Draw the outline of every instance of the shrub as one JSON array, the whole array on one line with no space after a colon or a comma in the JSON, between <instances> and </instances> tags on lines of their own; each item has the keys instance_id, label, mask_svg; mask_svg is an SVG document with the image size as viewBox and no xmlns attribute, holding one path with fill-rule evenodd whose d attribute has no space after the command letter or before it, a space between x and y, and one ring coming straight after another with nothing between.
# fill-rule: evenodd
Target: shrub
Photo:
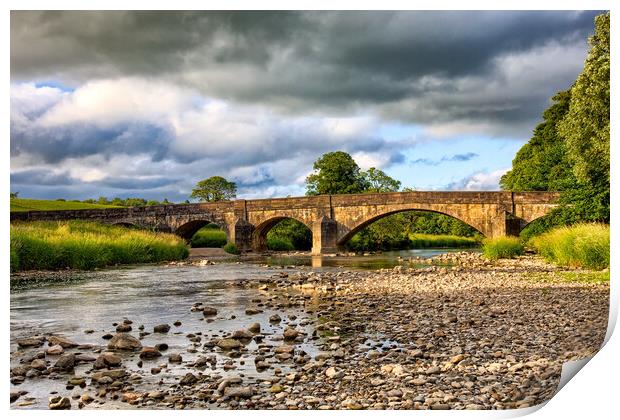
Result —
<instances>
[{"instance_id":1,"label":"shrub","mask_svg":"<svg viewBox=\"0 0 620 420\"><path fill-rule=\"evenodd\" d=\"M483 241L483 246L482 248L484 256L492 260L496 260L502 258L514 258L515 256L523 254L524 248L519 238L504 236L505 237L492 238L488 238Z\"/></svg>"},{"instance_id":2,"label":"shrub","mask_svg":"<svg viewBox=\"0 0 620 420\"><path fill-rule=\"evenodd\" d=\"M601 270L610 266L610 229L608 225L600 224L578 224L573 226L557 228L531 239L529 243L540 255L548 261L562 266L577 267Z\"/></svg>"},{"instance_id":3,"label":"shrub","mask_svg":"<svg viewBox=\"0 0 620 420\"><path fill-rule=\"evenodd\" d=\"M174 235L100 224L91 222L77 221L65 222L32 222L11 224L10 232L11 271L23 270L48 269L48 270L70 268L87 270L117 264L145 263L183 259L187 257L189 253L186 245L182 239Z\"/></svg>"},{"instance_id":4,"label":"shrub","mask_svg":"<svg viewBox=\"0 0 620 420\"><path fill-rule=\"evenodd\" d=\"M227 243L223 248L225 252L229 253L230 254L239 255L240 253L240 252L234 243Z\"/></svg>"},{"instance_id":5,"label":"shrub","mask_svg":"<svg viewBox=\"0 0 620 420\"><path fill-rule=\"evenodd\" d=\"M217 225L209 224L196 232L191 239L190 243L192 247L196 248L205 247L210 247L219 248L224 246L227 242L227 237L225 232L220 229Z\"/></svg>"},{"instance_id":6,"label":"shrub","mask_svg":"<svg viewBox=\"0 0 620 420\"><path fill-rule=\"evenodd\" d=\"M295 249L294 245L288 240L280 238L267 238L267 249L275 251L291 251Z\"/></svg>"}]
</instances>

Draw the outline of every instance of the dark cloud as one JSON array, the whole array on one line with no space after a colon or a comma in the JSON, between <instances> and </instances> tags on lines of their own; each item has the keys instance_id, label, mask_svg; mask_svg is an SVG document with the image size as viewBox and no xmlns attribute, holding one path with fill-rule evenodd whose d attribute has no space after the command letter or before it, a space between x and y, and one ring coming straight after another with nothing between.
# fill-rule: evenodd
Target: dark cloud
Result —
<instances>
[{"instance_id":1,"label":"dark cloud","mask_svg":"<svg viewBox=\"0 0 620 420\"><path fill-rule=\"evenodd\" d=\"M445 162L463 162L471 160L474 158L479 156L477 153L469 152L462 154L457 154L450 156L444 156L438 160L434 160L423 158L416 159L410 162L412 164L421 164L433 166L437 166Z\"/></svg>"},{"instance_id":2,"label":"dark cloud","mask_svg":"<svg viewBox=\"0 0 620 420\"><path fill-rule=\"evenodd\" d=\"M347 112L358 106L376 106L385 117L418 123L453 121L493 123L495 132L528 134L524 129L533 125L552 93L570 86L581 67L587 46L586 39L593 29L593 18L598 12L547 11L377 12L267 12L73 11L13 11L11 15L11 78L17 80L54 76L60 80L79 84L94 77L105 78L124 76L164 77L199 89L206 95L271 105L288 112L302 112L329 109L333 112ZM509 76L531 82L527 91L505 76L498 59L522 55L542 47L556 44L574 48L556 67L531 68L531 73ZM539 83L540 73L546 74L544 82ZM488 89L471 82L472 77ZM413 104L400 104L409 99Z\"/></svg>"}]
</instances>

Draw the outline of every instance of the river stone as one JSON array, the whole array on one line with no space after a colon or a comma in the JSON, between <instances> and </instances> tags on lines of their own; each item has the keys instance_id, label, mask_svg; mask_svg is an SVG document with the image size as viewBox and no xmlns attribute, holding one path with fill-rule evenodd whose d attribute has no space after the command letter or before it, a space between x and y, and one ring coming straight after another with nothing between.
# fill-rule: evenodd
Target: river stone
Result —
<instances>
[{"instance_id":1,"label":"river stone","mask_svg":"<svg viewBox=\"0 0 620 420\"><path fill-rule=\"evenodd\" d=\"M49 397L49 409L56 410L72 409L71 408L71 402L69 398L68 397L54 396L53 397Z\"/></svg>"},{"instance_id":2,"label":"river stone","mask_svg":"<svg viewBox=\"0 0 620 420\"><path fill-rule=\"evenodd\" d=\"M44 337L31 337L29 338L19 339L18 338L17 343L19 347L40 347L44 342Z\"/></svg>"},{"instance_id":3,"label":"river stone","mask_svg":"<svg viewBox=\"0 0 620 420\"><path fill-rule=\"evenodd\" d=\"M123 333L130 332L132 329L131 325L123 323L121 324L119 324L116 328L116 332L119 333Z\"/></svg>"},{"instance_id":4,"label":"river stone","mask_svg":"<svg viewBox=\"0 0 620 420\"><path fill-rule=\"evenodd\" d=\"M278 314L274 314L269 317L269 321L272 323L277 323L281 322L281 318Z\"/></svg>"},{"instance_id":5,"label":"river stone","mask_svg":"<svg viewBox=\"0 0 620 420\"><path fill-rule=\"evenodd\" d=\"M258 334L261 330L261 326L260 323L256 322L254 323L253 323L248 327L248 331Z\"/></svg>"},{"instance_id":6,"label":"river stone","mask_svg":"<svg viewBox=\"0 0 620 420\"><path fill-rule=\"evenodd\" d=\"M96 372L91 375L91 378L96 381L100 383L103 378L108 378L114 380L122 378L126 375L126 373L125 369L116 369L112 370L107 370Z\"/></svg>"},{"instance_id":7,"label":"river stone","mask_svg":"<svg viewBox=\"0 0 620 420\"><path fill-rule=\"evenodd\" d=\"M181 363L182 361L182 357L180 354L176 353L173 353L169 355L168 359L170 363Z\"/></svg>"},{"instance_id":8,"label":"river stone","mask_svg":"<svg viewBox=\"0 0 620 420\"><path fill-rule=\"evenodd\" d=\"M251 387L227 387L224 391L224 396L226 396L232 398L238 397L241 398L250 398L252 397L254 392L253 391Z\"/></svg>"},{"instance_id":9,"label":"river stone","mask_svg":"<svg viewBox=\"0 0 620 420\"><path fill-rule=\"evenodd\" d=\"M78 344L68 339L56 336L49 336L47 339L49 343L53 346L58 345L62 347L63 348L73 348L78 346Z\"/></svg>"},{"instance_id":10,"label":"river stone","mask_svg":"<svg viewBox=\"0 0 620 420\"><path fill-rule=\"evenodd\" d=\"M198 380L198 378L194 375L192 373L188 373L180 380L179 384L182 385L190 385L196 383Z\"/></svg>"},{"instance_id":11,"label":"river stone","mask_svg":"<svg viewBox=\"0 0 620 420\"><path fill-rule=\"evenodd\" d=\"M35 359L30 363L30 367L33 369L41 371L45 370L47 367L46 363L44 360L40 359Z\"/></svg>"},{"instance_id":12,"label":"river stone","mask_svg":"<svg viewBox=\"0 0 620 420\"><path fill-rule=\"evenodd\" d=\"M54 345L46 349L46 353L49 355L59 355L63 353L64 352L63 347L57 344L58 345Z\"/></svg>"},{"instance_id":13,"label":"river stone","mask_svg":"<svg viewBox=\"0 0 620 420\"><path fill-rule=\"evenodd\" d=\"M290 345L282 345L275 348L274 351L276 354L289 353L293 353L294 351L294 347Z\"/></svg>"},{"instance_id":14,"label":"river stone","mask_svg":"<svg viewBox=\"0 0 620 420\"><path fill-rule=\"evenodd\" d=\"M216 308L210 307L204 307L203 310L203 315L206 317L214 316L217 315L218 312Z\"/></svg>"},{"instance_id":15,"label":"river stone","mask_svg":"<svg viewBox=\"0 0 620 420\"><path fill-rule=\"evenodd\" d=\"M129 350L134 350L141 349L142 345L138 339L129 334L125 333L118 333L112 337L108 344L108 349Z\"/></svg>"},{"instance_id":16,"label":"river stone","mask_svg":"<svg viewBox=\"0 0 620 420\"><path fill-rule=\"evenodd\" d=\"M344 377L344 372L334 367L329 367L325 372L325 374L328 378L333 379L339 379L343 377Z\"/></svg>"},{"instance_id":17,"label":"river stone","mask_svg":"<svg viewBox=\"0 0 620 420\"><path fill-rule=\"evenodd\" d=\"M255 315L261 312L259 309L255 308L246 308L245 313L247 315Z\"/></svg>"},{"instance_id":18,"label":"river stone","mask_svg":"<svg viewBox=\"0 0 620 420\"><path fill-rule=\"evenodd\" d=\"M253 336L253 334L248 331L244 330L238 330L234 332L233 333L231 337L235 339L251 339Z\"/></svg>"},{"instance_id":19,"label":"river stone","mask_svg":"<svg viewBox=\"0 0 620 420\"><path fill-rule=\"evenodd\" d=\"M170 331L170 325L166 324L161 324L154 327L154 332L157 333L166 333Z\"/></svg>"},{"instance_id":20,"label":"river stone","mask_svg":"<svg viewBox=\"0 0 620 420\"><path fill-rule=\"evenodd\" d=\"M296 339L299 333L296 329L289 327L288 327L284 330L283 335L285 340L289 340L291 341Z\"/></svg>"},{"instance_id":21,"label":"river stone","mask_svg":"<svg viewBox=\"0 0 620 420\"><path fill-rule=\"evenodd\" d=\"M227 350L239 348L243 345L242 344L241 342L235 339L230 338L226 338L217 341L217 346L224 350Z\"/></svg>"},{"instance_id":22,"label":"river stone","mask_svg":"<svg viewBox=\"0 0 620 420\"><path fill-rule=\"evenodd\" d=\"M59 357L54 365L54 369L65 371L69 371L73 370L76 361L75 356L74 354L66 354Z\"/></svg>"},{"instance_id":23,"label":"river stone","mask_svg":"<svg viewBox=\"0 0 620 420\"><path fill-rule=\"evenodd\" d=\"M140 352L140 356L139 354L140 359L152 359L157 358L161 356L161 354L156 348L152 347L143 347Z\"/></svg>"},{"instance_id":24,"label":"river stone","mask_svg":"<svg viewBox=\"0 0 620 420\"><path fill-rule=\"evenodd\" d=\"M116 367L121 365L122 361L120 357L112 353L104 353L98 357L95 362L93 366L96 369L102 369L108 367Z\"/></svg>"}]
</instances>

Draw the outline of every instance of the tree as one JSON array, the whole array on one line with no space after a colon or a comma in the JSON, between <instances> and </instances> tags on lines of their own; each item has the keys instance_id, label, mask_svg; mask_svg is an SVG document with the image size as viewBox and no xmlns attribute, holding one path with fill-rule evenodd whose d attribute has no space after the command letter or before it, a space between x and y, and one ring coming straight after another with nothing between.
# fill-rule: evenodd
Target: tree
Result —
<instances>
[{"instance_id":1,"label":"tree","mask_svg":"<svg viewBox=\"0 0 620 420\"><path fill-rule=\"evenodd\" d=\"M589 40L590 50L586 59L584 69L577 79L572 89L572 95L568 112L564 119L558 124L558 130L565 139L569 159L573 162L573 171L579 181L593 185L606 182L609 186L610 166L610 16L609 13L595 17L595 33Z\"/></svg>"},{"instance_id":2,"label":"tree","mask_svg":"<svg viewBox=\"0 0 620 420\"><path fill-rule=\"evenodd\" d=\"M18 191L16 192L10 192L10 197L11 199L16 198L18 198L19 193Z\"/></svg>"},{"instance_id":3,"label":"tree","mask_svg":"<svg viewBox=\"0 0 620 420\"><path fill-rule=\"evenodd\" d=\"M306 195L337 194L342 194L363 193L367 188L367 182L362 174L358 165L350 155L342 151L338 151L325 154L315 162L313 166L314 172L306 178Z\"/></svg>"},{"instance_id":4,"label":"tree","mask_svg":"<svg viewBox=\"0 0 620 420\"><path fill-rule=\"evenodd\" d=\"M371 167L367 171L362 173L362 175L365 179L367 186L365 192L379 193L384 192L397 192L400 188L401 182L392 178L385 173L381 170Z\"/></svg>"},{"instance_id":5,"label":"tree","mask_svg":"<svg viewBox=\"0 0 620 420\"><path fill-rule=\"evenodd\" d=\"M557 130L557 125L568 112L571 95L571 91L567 90L558 93L552 98L554 102L543 114L543 122L535 128L533 136L517 153L512 163L512 169L500 178L500 185L504 190L523 191L563 191L575 184L575 179L571 166L567 161L565 141Z\"/></svg>"},{"instance_id":6,"label":"tree","mask_svg":"<svg viewBox=\"0 0 620 420\"><path fill-rule=\"evenodd\" d=\"M201 201L206 202L210 202L234 199L236 195L237 188L236 183L227 180L220 176L213 176L197 183L191 194L191 198L197 198Z\"/></svg>"}]
</instances>

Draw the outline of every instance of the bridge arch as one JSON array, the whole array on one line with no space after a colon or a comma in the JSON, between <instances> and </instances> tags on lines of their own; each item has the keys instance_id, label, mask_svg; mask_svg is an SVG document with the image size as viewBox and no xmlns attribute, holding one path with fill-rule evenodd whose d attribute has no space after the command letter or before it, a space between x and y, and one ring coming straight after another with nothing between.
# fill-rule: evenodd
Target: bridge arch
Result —
<instances>
[{"instance_id":1,"label":"bridge arch","mask_svg":"<svg viewBox=\"0 0 620 420\"><path fill-rule=\"evenodd\" d=\"M203 227L209 224L215 224L222 230L226 233L227 239L229 236L228 227L212 220L208 220L207 218L201 218L199 219L194 219L184 223L177 227L174 231L176 235L180 236L188 242L191 240L195 233Z\"/></svg>"},{"instance_id":2,"label":"bridge arch","mask_svg":"<svg viewBox=\"0 0 620 420\"><path fill-rule=\"evenodd\" d=\"M267 235L271 229L272 229L279 223L284 220L290 219L298 222L305 226L312 234L312 227L307 224L307 222L300 218L290 215L282 216L275 216L267 219L255 226L252 235L252 246L255 251L261 252L267 250Z\"/></svg>"},{"instance_id":3,"label":"bridge arch","mask_svg":"<svg viewBox=\"0 0 620 420\"><path fill-rule=\"evenodd\" d=\"M351 225L339 230L342 232L337 241L337 246L340 248L344 246L353 236L372 224L384 218L397 214L405 212L425 212L439 214L455 219L474 229L479 233L485 236L484 228L474 221L466 218L452 212L426 208L422 206L415 206L417 207L405 208L372 214L371 214Z\"/></svg>"}]
</instances>

